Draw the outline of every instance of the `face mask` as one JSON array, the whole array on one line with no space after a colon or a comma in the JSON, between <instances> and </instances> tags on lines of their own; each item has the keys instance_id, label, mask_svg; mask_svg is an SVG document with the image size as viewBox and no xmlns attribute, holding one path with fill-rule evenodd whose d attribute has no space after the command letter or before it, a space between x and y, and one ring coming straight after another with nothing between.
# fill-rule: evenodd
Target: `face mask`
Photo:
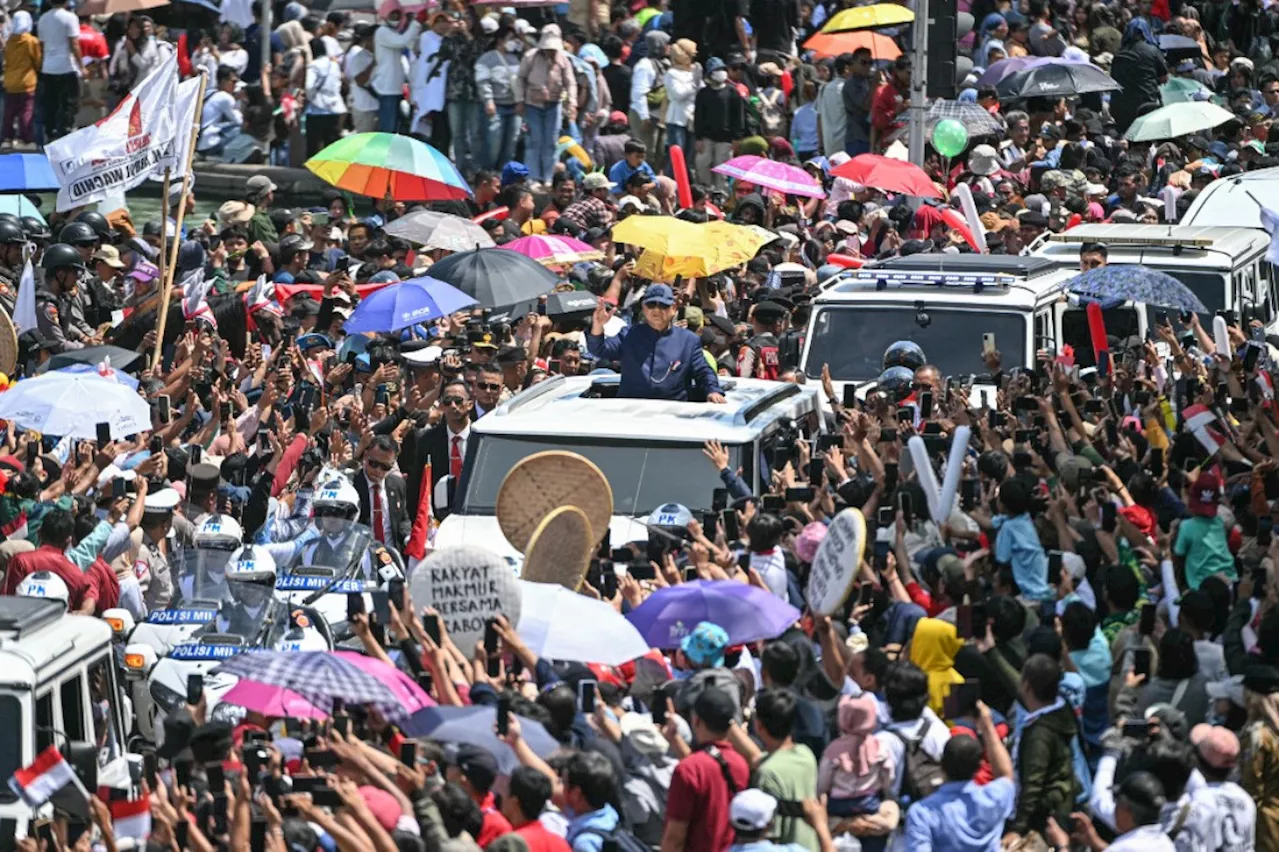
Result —
<instances>
[{"instance_id":1,"label":"face mask","mask_svg":"<svg viewBox=\"0 0 1280 852\"><path fill-rule=\"evenodd\" d=\"M521 51L521 42L513 39L514 40L508 40L504 45L507 52L513 53Z\"/></svg>"},{"instance_id":2,"label":"face mask","mask_svg":"<svg viewBox=\"0 0 1280 852\"><path fill-rule=\"evenodd\" d=\"M709 78L713 83L720 84L724 83L727 79L727 70L717 70L711 73Z\"/></svg>"}]
</instances>

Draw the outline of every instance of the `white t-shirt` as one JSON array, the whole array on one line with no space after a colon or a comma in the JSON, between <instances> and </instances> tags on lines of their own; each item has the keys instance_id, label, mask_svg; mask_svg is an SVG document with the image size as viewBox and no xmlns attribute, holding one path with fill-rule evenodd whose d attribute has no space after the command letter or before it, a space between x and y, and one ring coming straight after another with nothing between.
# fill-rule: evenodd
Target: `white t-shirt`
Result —
<instances>
[{"instance_id":1,"label":"white t-shirt","mask_svg":"<svg viewBox=\"0 0 1280 852\"><path fill-rule=\"evenodd\" d=\"M1206 848L1224 852L1253 852L1255 845L1256 806L1252 798L1238 785L1232 782L1208 783L1189 791L1192 803L1197 806L1188 821L1187 828L1204 840ZM1193 819L1199 823L1194 826L1190 824Z\"/></svg>"},{"instance_id":2,"label":"white t-shirt","mask_svg":"<svg viewBox=\"0 0 1280 852\"><path fill-rule=\"evenodd\" d=\"M374 63L374 56L372 52L358 46L352 46L344 59L344 73L349 82L349 90L351 97L351 110L359 112L370 112L377 111L379 106L377 98L370 87L372 79L367 80L365 87L356 83L356 79Z\"/></svg>"},{"instance_id":3,"label":"white t-shirt","mask_svg":"<svg viewBox=\"0 0 1280 852\"><path fill-rule=\"evenodd\" d=\"M63 7L46 12L40 16L36 29L38 38L42 42L43 54L41 74L60 74L81 73L72 56L69 44L70 39L79 39L79 23L75 14Z\"/></svg>"},{"instance_id":4,"label":"white t-shirt","mask_svg":"<svg viewBox=\"0 0 1280 852\"><path fill-rule=\"evenodd\" d=\"M757 571L773 595L784 601L788 601L788 581L784 557L781 549L777 547L766 553L751 553L751 567Z\"/></svg>"},{"instance_id":5,"label":"white t-shirt","mask_svg":"<svg viewBox=\"0 0 1280 852\"><path fill-rule=\"evenodd\" d=\"M1109 852L1174 852L1175 847L1159 824L1142 826L1119 836L1107 848Z\"/></svg>"}]
</instances>

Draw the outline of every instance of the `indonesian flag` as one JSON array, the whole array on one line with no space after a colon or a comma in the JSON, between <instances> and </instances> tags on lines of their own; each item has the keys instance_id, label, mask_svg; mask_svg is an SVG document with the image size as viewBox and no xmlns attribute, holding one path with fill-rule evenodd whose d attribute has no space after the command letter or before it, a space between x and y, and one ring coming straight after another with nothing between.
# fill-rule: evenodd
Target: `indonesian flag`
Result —
<instances>
[{"instance_id":1,"label":"indonesian flag","mask_svg":"<svg viewBox=\"0 0 1280 852\"><path fill-rule=\"evenodd\" d=\"M429 462L423 469L419 489L417 513L413 521L410 535L405 547L405 554L416 559L423 559L426 554L429 537L434 524L431 502L432 469Z\"/></svg>"},{"instance_id":2,"label":"indonesian flag","mask_svg":"<svg viewBox=\"0 0 1280 852\"><path fill-rule=\"evenodd\" d=\"M260 275L250 288L243 294L247 314L250 318L259 311L263 311L278 317L283 317L283 311L279 304L275 301L274 286L267 282L266 275Z\"/></svg>"},{"instance_id":3,"label":"indonesian flag","mask_svg":"<svg viewBox=\"0 0 1280 852\"><path fill-rule=\"evenodd\" d=\"M9 780L9 787L29 806L36 809L48 802L66 788L73 795L64 798L72 802L77 798L84 803L87 815L88 793L82 785L73 768L63 756L57 746L51 745L39 754L32 764L16 771Z\"/></svg>"},{"instance_id":4,"label":"indonesian flag","mask_svg":"<svg viewBox=\"0 0 1280 852\"><path fill-rule=\"evenodd\" d=\"M142 843L147 840L151 832L150 797L143 797L135 800L110 801L109 806L115 838L133 838Z\"/></svg>"},{"instance_id":5,"label":"indonesian flag","mask_svg":"<svg viewBox=\"0 0 1280 852\"><path fill-rule=\"evenodd\" d=\"M1204 405L1196 404L1183 410L1182 415L1185 425L1195 436L1210 455L1215 455L1227 441L1219 426L1216 414Z\"/></svg>"},{"instance_id":6,"label":"indonesian flag","mask_svg":"<svg viewBox=\"0 0 1280 852\"><path fill-rule=\"evenodd\" d=\"M1269 402L1275 400L1275 391L1269 371L1261 370L1255 377L1254 381L1258 386L1262 395L1263 399Z\"/></svg>"}]
</instances>

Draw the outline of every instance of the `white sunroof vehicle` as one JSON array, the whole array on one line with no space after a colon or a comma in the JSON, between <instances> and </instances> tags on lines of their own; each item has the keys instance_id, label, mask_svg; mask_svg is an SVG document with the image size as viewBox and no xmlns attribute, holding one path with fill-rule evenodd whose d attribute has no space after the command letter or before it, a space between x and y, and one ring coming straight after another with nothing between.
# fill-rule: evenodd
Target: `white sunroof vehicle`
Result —
<instances>
[{"instance_id":1,"label":"white sunroof vehicle","mask_svg":"<svg viewBox=\"0 0 1280 852\"><path fill-rule=\"evenodd\" d=\"M705 441L718 439L730 453L730 462L757 494L766 471L762 461L777 443L811 435L822 427L816 386L752 379L721 379L727 404L616 398L617 374L550 378L516 395L473 423L454 513L443 521L434 538L436 548L461 543L482 544L517 562L520 554L504 539L494 513L499 488L512 467L527 456L549 450L574 451L599 466L612 488L614 509L610 530L614 545L646 539L645 519L655 508L670 502L681 503L696 513L712 509L713 491L723 486L703 451Z\"/></svg>"}]
</instances>

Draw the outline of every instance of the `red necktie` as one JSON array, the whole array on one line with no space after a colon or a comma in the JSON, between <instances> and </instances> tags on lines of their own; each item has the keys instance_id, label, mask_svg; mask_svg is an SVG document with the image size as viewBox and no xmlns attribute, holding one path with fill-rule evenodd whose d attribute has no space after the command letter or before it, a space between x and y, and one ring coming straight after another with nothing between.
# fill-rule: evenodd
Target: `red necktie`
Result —
<instances>
[{"instance_id":1,"label":"red necktie","mask_svg":"<svg viewBox=\"0 0 1280 852\"><path fill-rule=\"evenodd\" d=\"M461 436L454 436L452 439L450 453L450 474L454 479L458 479L461 475L463 464L463 460L460 447L461 440Z\"/></svg>"},{"instance_id":2,"label":"red necktie","mask_svg":"<svg viewBox=\"0 0 1280 852\"><path fill-rule=\"evenodd\" d=\"M371 483L372 513L372 523L374 536L377 541L384 542L385 538L383 520L383 510L380 484L376 483Z\"/></svg>"}]
</instances>

